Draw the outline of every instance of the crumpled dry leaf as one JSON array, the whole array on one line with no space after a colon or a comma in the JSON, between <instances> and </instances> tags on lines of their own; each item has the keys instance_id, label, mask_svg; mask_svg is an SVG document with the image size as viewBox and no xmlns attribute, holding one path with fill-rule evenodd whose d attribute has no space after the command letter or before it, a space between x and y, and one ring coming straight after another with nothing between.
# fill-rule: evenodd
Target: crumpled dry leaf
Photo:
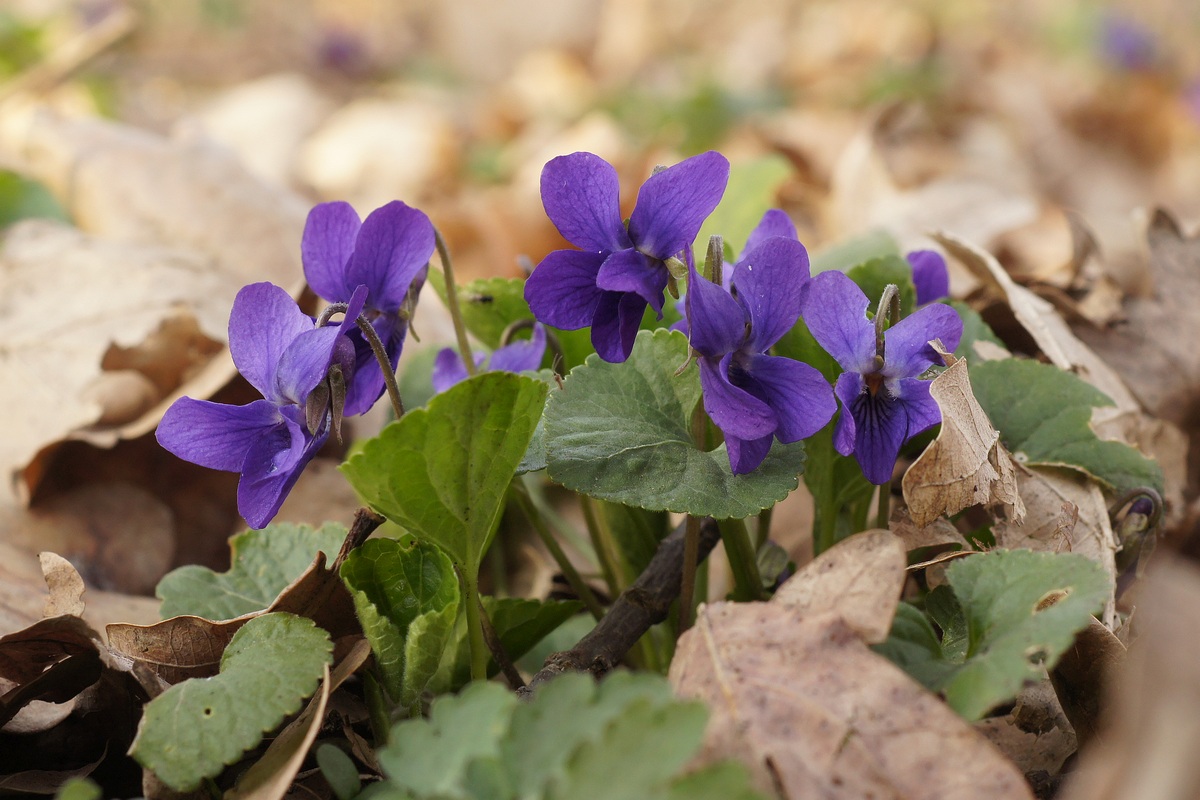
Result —
<instances>
[{"instance_id":1,"label":"crumpled dry leaf","mask_svg":"<svg viewBox=\"0 0 1200 800\"><path fill-rule=\"evenodd\" d=\"M1165 560L1151 567L1139 605L1140 638L1131 650L1125 671L1112 683L1110 700L1114 709L1093 746L1085 750L1074 774L1059 796L1065 800L1113 800L1128 798L1179 798L1200 796L1200 766L1195 757L1200 741L1200 665L1195 656L1195 643L1200 636L1200 619L1194 611L1200 607L1200 572L1191 564L1176 560Z\"/></svg>"},{"instance_id":2,"label":"crumpled dry leaf","mask_svg":"<svg viewBox=\"0 0 1200 800\"><path fill-rule=\"evenodd\" d=\"M681 637L669 676L679 695L704 699L712 708L701 758L705 763L733 756L747 764L759 789L786 798L859 798L867 796L918 798L1031 798L1020 773L946 706L885 659L871 652L855 628L873 637L887 634L903 581L903 549L898 539L883 530L853 536L823 554L783 586L783 600L761 603L703 605L694 627ZM846 607L854 622L848 623L840 613L842 593L855 599ZM952 763L944 757L950 751L957 755Z\"/></svg>"},{"instance_id":3,"label":"crumpled dry leaf","mask_svg":"<svg viewBox=\"0 0 1200 800\"><path fill-rule=\"evenodd\" d=\"M1025 774L1042 770L1049 776L1059 776L1065 761L1078 750L1076 738L1048 679L1028 685L1018 693L1012 710L1005 715L986 718L973 723L973 727L985 736Z\"/></svg>"},{"instance_id":4,"label":"crumpled dry leaf","mask_svg":"<svg viewBox=\"0 0 1200 800\"><path fill-rule=\"evenodd\" d=\"M1087 556L1100 564L1116 583L1115 555L1118 544L1112 528L1107 506L1103 493L1095 483L1072 471L1046 467L1027 467L1018 464L1016 474L1018 491L1026 506L1027 525L998 519L992 529L997 546L1002 548L1075 553ZM1112 629L1116 623L1115 602L1109 601L1101 620Z\"/></svg>"},{"instance_id":5,"label":"crumpled dry leaf","mask_svg":"<svg viewBox=\"0 0 1200 800\"><path fill-rule=\"evenodd\" d=\"M1127 648L1108 627L1093 619L1088 627L1078 633L1072 646L1063 655L1050 674L1050 679L1064 711L1074 730L1080 747L1086 746L1097 735L1103 721L1109 716L1110 683L1123 664Z\"/></svg>"},{"instance_id":6,"label":"crumpled dry leaf","mask_svg":"<svg viewBox=\"0 0 1200 800\"><path fill-rule=\"evenodd\" d=\"M943 515L950 515L974 505L1003 506L1007 517L1019 524L1024 517L1025 509L1017 489L1012 459L972 392L965 360L958 360L930 383L930 394L941 409L942 425L936 439L907 470L902 481L903 494L914 522L921 527Z\"/></svg>"},{"instance_id":7,"label":"crumpled dry leaf","mask_svg":"<svg viewBox=\"0 0 1200 800\"><path fill-rule=\"evenodd\" d=\"M52 617L66 615L81 617L84 611L83 597L85 586L83 580L70 562L53 552L45 551L38 556L45 582L49 591L43 613L44 617Z\"/></svg>"},{"instance_id":8,"label":"crumpled dry leaf","mask_svg":"<svg viewBox=\"0 0 1200 800\"><path fill-rule=\"evenodd\" d=\"M107 626L106 633L112 650L138 664L143 664L170 685L192 677L207 677L217 674L224 649L240 627L254 617L273 612L285 612L307 617L329 632L334 639L360 632L351 597L338 573L339 561L327 567L324 553L318 553L310 567L284 590L268 608L226 621L214 621L194 616L178 616L150 625L115 623Z\"/></svg>"},{"instance_id":9,"label":"crumpled dry leaf","mask_svg":"<svg viewBox=\"0 0 1200 800\"><path fill-rule=\"evenodd\" d=\"M903 543L907 551L947 545L956 545L959 550L972 550L971 545L950 521L942 517L935 519L927 525L917 525L906 507L901 506L893 511L889 524L890 529Z\"/></svg>"},{"instance_id":10,"label":"crumpled dry leaf","mask_svg":"<svg viewBox=\"0 0 1200 800\"><path fill-rule=\"evenodd\" d=\"M6 369L19 370L22 377L5 383L31 396L3 404L31 422L14 427L22 433L0 451L0 471L7 473L25 466L36 452L69 434L105 447L152 430L169 404L183 394L206 398L230 380L234 370L223 345L228 308L241 285L268 279L298 296L302 286L298 245L307 209L300 197L258 181L229 153L202 141L167 140L144 131L106 121L66 119L36 105L13 102L0 107L0 164L42 182L58 197L80 228L104 241L58 232L52 240L25 243L26 260L51 269L60 252L79 251L87 270L72 269L72 278L48 281L44 274L21 290L27 294L17 305L14 283L1 294L12 306L3 317L14 321L18 311L36 316L38 342L28 339L28 326L4 338L28 343L6 359ZM172 319L182 313L206 340L208 361L175 366L184 385L156 386L158 402L145 409L146 396L122 408L122 423L101 428L93 425L105 415L99 403L114 387L89 385L141 357L140 347L161 350L155 331L176 339L181 335ZM67 306L69 314L46 315L43 309ZM92 276L92 289L79 288L79 275ZM141 276L142 291L130 291L133 276ZM114 308L112 315L96 315L97 306ZM119 394L126 401L130 388L127 384ZM33 227L47 236L45 222Z\"/></svg>"}]
</instances>

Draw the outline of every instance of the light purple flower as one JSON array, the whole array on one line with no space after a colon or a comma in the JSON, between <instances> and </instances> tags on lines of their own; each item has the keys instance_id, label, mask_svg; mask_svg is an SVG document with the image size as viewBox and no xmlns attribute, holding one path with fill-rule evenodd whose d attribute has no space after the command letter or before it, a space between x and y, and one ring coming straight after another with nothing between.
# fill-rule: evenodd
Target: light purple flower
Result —
<instances>
[{"instance_id":1,"label":"light purple flower","mask_svg":"<svg viewBox=\"0 0 1200 800\"><path fill-rule=\"evenodd\" d=\"M775 236L754 240L741 260L730 271L727 289L701 277L691 265L686 300L691 346L697 352L705 411L724 434L732 472L745 475L763 462L775 437L785 444L807 438L825 426L837 409L830 387L817 369L796 360L765 354L799 319L801 289L809 278L808 254L802 244L792 239Z\"/></svg>"},{"instance_id":2,"label":"light purple flower","mask_svg":"<svg viewBox=\"0 0 1200 800\"><path fill-rule=\"evenodd\" d=\"M703 223L720 201L729 177L729 163L723 156L710 150L652 175L642 186L627 229L621 219L617 171L599 156L584 152L557 157L545 165L540 183L544 209L560 233L580 250L557 250L544 257L526 282L525 297L537 320L568 331L591 326L591 340L598 354L606 361L621 362L628 359L647 304L661 317L669 274L664 260L683 252L686 262L691 263L691 245Z\"/></svg>"},{"instance_id":3,"label":"light purple flower","mask_svg":"<svg viewBox=\"0 0 1200 800\"><path fill-rule=\"evenodd\" d=\"M916 302L919 306L928 304L949 296L949 278L947 265L943 256L935 250L920 250L907 253L906 258L912 268L913 280L916 291Z\"/></svg>"},{"instance_id":4,"label":"light purple flower","mask_svg":"<svg viewBox=\"0 0 1200 800\"><path fill-rule=\"evenodd\" d=\"M372 211L362 223L350 204L339 202L319 204L310 211L302 237L302 253L305 275L310 285L318 295L330 302L347 302L358 285L365 285L368 289L365 311L384 346L394 371L397 366L408 328L407 316L423 284L435 245L434 227L425 214L397 200ZM361 332L356 327L348 334L355 347L358 366L353 383L347 386L345 413L349 416L365 413L382 395L385 388L383 374Z\"/></svg>"},{"instance_id":5,"label":"light purple flower","mask_svg":"<svg viewBox=\"0 0 1200 800\"><path fill-rule=\"evenodd\" d=\"M546 336L544 327L539 323L534 323L530 340L518 340L497 349L489 356L476 350L473 355L477 369L481 371L499 371L520 372L537 370L542 362L546 347ZM444 348L436 355L431 379L435 391L440 393L468 377L467 371L460 355L455 348Z\"/></svg>"},{"instance_id":6,"label":"light purple flower","mask_svg":"<svg viewBox=\"0 0 1200 800\"><path fill-rule=\"evenodd\" d=\"M860 288L843 273L832 271L818 274L805 286L801 307L806 324L817 341L845 370L835 383L835 393L843 406L834 431L834 446L841 455L854 455L868 480L878 485L889 481L902 443L941 421L940 410L929 394L929 383L916 377L941 360L928 342L939 338L946 349L953 351L962 336L962 321L952 308L943 304L930 304L897 323L885 332L882 353L877 353L874 323L866 317L869 301Z\"/></svg>"},{"instance_id":7,"label":"light purple flower","mask_svg":"<svg viewBox=\"0 0 1200 800\"><path fill-rule=\"evenodd\" d=\"M321 409L316 430L310 430L306 420L306 402L310 393L324 380L335 362L349 379L354 373L354 354L344 334L352 324L350 315L340 324L317 328L313 319L302 312L286 291L267 282L244 287L237 295L230 315L229 346L235 366L265 398L241 407L183 397L166 411L155 436L165 449L186 460L209 468L241 473L237 496L239 513L255 528L263 527L272 519L303 469L328 438L332 419L328 407ZM349 297L351 314L359 313L367 290L361 287Z\"/></svg>"}]
</instances>

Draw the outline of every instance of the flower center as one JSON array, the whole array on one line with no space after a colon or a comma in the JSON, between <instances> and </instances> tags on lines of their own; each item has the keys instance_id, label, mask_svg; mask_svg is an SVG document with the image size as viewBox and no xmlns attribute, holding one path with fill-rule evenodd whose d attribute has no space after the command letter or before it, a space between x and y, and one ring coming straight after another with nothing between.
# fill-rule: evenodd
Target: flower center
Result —
<instances>
[{"instance_id":1,"label":"flower center","mask_svg":"<svg viewBox=\"0 0 1200 800\"><path fill-rule=\"evenodd\" d=\"M873 372L863 376L867 388L872 396L876 396L884 383L884 377L881 373Z\"/></svg>"}]
</instances>

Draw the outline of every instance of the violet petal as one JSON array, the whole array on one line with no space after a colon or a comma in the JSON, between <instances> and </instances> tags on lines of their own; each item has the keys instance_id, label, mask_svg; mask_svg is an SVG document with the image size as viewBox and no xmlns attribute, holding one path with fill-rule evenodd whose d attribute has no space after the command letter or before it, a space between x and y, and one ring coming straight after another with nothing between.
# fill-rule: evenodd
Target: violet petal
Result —
<instances>
[{"instance_id":1,"label":"violet petal","mask_svg":"<svg viewBox=\"0 0 1200 800\"><path fill-rule=\"evenodd\" d=\"M728 376L731 354L719 359L704 357L698 359L704 407L712 421L727 435L750 441L774 434L778 423L776 414L765 401L732 384Z\"/></svg>"},{"instance_id":2,"label":"violet petal","mask_svg":"<svg viewBox=\"0 0 1200 800\"><path fill-rule=\"evenodd\" d=\"M319 296L330 302L342 302L349 298L349 288L346 284L345 273L347 263L354 250L356 237L361 226L359 216L349 204L341 201L318 204L309 212L302 237L301 250L304 272L307 282Z\"/></svg>"},{"instance_id":3,"label":"violet petal","mask_svg":"<svg viewBox=\"0 0 1200 800\"><path fill-rule=\"evenodd\" d=\"M663 293L668 282L669 274L665 267L635 249L630 248L613 252L603 263L596 276L596 286L605 291L616 292L632 292L638 294L653 308L660 318L664 302Z\"/></svg>"},{"instance_id":4,"label":"violet petal","mask_svg":"<svg viewBox=\"0 0 1200 800\"><path fill-rule=\"evenodd\" d=\"M243 406L229 405L183 397L173 403L166 411L156 430L156 439L166 450L187 461L212 469L235 472L240 471L251 445L267 431L281 422L279 409L270 400L258 400Z\"/></svg>"},{"instance_id":5,"label":"violet petal","mask_svg":"<svg viewBox=\"0 0 1200 800\"><path fill-rule=\"evenodd\" d=\"M746 254L757 245L774 236L780 236L792 240L798 240L797 232L794 224L788 215L780 209L769 209L758 224L752 231L748 237L742 252L738 257L738 261L744 260Z\"/></svg>"},{"instance_id":6,"label":"violet petal","mask_svg":"<svg viewBox=\"0 0 1200 800\"><path fill-rule=\"evenodd\" d=\"M936 303L918 310L887 330L884 335L884 374L890 378L905 378L917 376L934 364L942 364L941 358L928 343L934 339L940 339L944 347L951 352L957 347L962 334L963 324L956 311L948 305Z\"/></svg>"},{"instance_id":7,"label":"violet petal","mask_svg":"<svg viewBox=\"0 0 1200 800\"><path fill-rule=\"evenodd\" d=\"M796 322L800 315L800 299L803 286L809 279L809 259L805 247L796 240L773 237L754 247L733 268L731 281L739 299L749 312L751 323L751 331L747 349L754 352L764 352L778 341Z\"/></svg>"},{"instance_id":8,"label":"violet petal","mask_svg":"<svg viewBox=\"0 0 1200 800\"><path fill-rule=\"evenodd\" d=\"M877 485L890 482L900 449L908 434L908 417L903 403L883 391L873 394L868 391L860 393L847 407L856 425L854 454L868 481Z\"/></svg>"},{"instance_id":9,"label":"violet petal","mask_svg":"<svg viewBox=\"0 0 1200 800\"><path fill-rule=\"evenodd\" d=\"M830 386L820 372L810 365L784 357L764 355L752 355L747 359L746 372L765 396L766 401L775 413L778 424L775 433L781 442L788 443L808 438L826 426L838 408Z\"/></svg>"},{"instance_id":10,"label":"violet petal","mask_svg":"<svg viewBox=\"0 0 1200 800\"><path fill-rule=\"evenodd\" d=\"M515 340L504 346L497 349L491 356L487 363L489 370L514 372L535 371L540 368L546 350L546 335L544 327L539 323L535 323L529 340Z\"/></svg>"},{"instance_id":11,"label":"violet petal","mask_svg":"<svg viewBox=\"0 0 1200 800\"><path fill-rule=\"evenodd\" d=\"M941 411L937 403L930 395L930 382L911 378L900 380L898 400L904 405L908 419L907 440L942 422Z\"/></svg>"},{"instance_id":12,"label":"violet petal","mask_svg":"<svg viewBox=\"0 0 1200 800\"><path fill-rule=\"evenodd\" d=\"M594 253L609 252L630 247L629 239L622 222L619 203L619 187L617 172L608 162L593 153L577 152L572 154L556 157L546 164L541 175L541 197L547 215L563 237L582 250Z\"/></svg>"},{"instance_id":13,"label":"violet petal","mask_svg":"<svg viewBox=\"0 0 1200 800\"><path fill-rule=\"evenodd\" d=\"M302 411L294 407L284 409L281 423L253 444L242 467L242 475L237 492L239 512L253 528L260 529L270 522L299 477L305 465L312 459L328 437L327 429L314 438L309 436L301 419Z\"/></svg>"},{"instance_id":14,"label":"violet petal","mask_svg":"<svg viewBox=\"0 0 1200 800\"><path fill-rule=\"evenodd\" d=\"M849 410L859 396L867 390L861 373L853 371L841 373L834 386L835 397L841 401L842 409L835 426L833 442L838 453L847 457L853 453L857 431L855 419Z\"/></svg>"},{"instance_id":15,"label":"violet petal","mask_svg":"<svg viewBox=\"0 0 1200 800\"><path fill-rule=\"evenodd\" d=\"M635 246L644 253L663 260L691 246L705 220L720 202L729 178L729 161L720 153L710 151L687 159L652 176L642 185L629 225L629 235Z\"/></svg>"},{"instance_id":16,"label":"violet petal","mask_svg":"<svg viewBox=\"0 0 1200 800\"><path fill-rule=\"evenodd\" d=\"M868 300L860 288L845 274L834 270L815 275L803 288L801 300L802 315L809 330L820 345L846 370L865 371L873 365L875 353L875 337L873 324L866 316Z\"/></svg>"},{"instance_id":17,"label":"violet petal","mask_svg":"<svg viewBox=\"0 0 1200 800\"><path fill-rule=\"evenodd\" d=\"M288 293L281 288L269 283L256 283L245 287L237 294L231 311L229 329L229 346L234 364L245 378L268 399L280 406L292 401L276 390L275 378L281 357L288 346L302 333L313 330L314 321L302 312Z\"/></svg>"},{"instance_id":18,"label":"violet petal","mask_svg":"<svg viewBox=\"0 0 1200 800\"><path fill-rule=\"evenodd\" d=\"M607 256L576 250L558 250L550 253L540 262L526 281L524 295L533 314L539 321L564 330L574 330L591 325L603 292L596 285L596 276Z\"/></svg>"},{"instance_id":19,"label":"violet petal","mask_svg":"<svg viewBox=\"0 0 1200 800\"><path fill-rule=\"evenodd\" d=\"M632 351L647 305L644 299L633 293L602 292L592 323L591 338L593 346L602 359L611 363L620 363L625 361Z\"/></svg>"},{"instance_id":20,"label":"violet petal","mask_svg":"<svg viewBox=\"0 0 1200 800\"><path fill-rule=\"evenodd\" d=\"M719 357L738 349L745 340L748 316L744 308L724 289L702 277L692 266L689 270L689 280L685 303L691 346L705 356Z\"/></svg>"},{"instance_id":21,"label":"violet petal","mask_svg":"<svg viewBox=\"0 0 1200 800\"><path fill-rule=\"evenodd\" d=\"M447 347L440 350L436 355L431 376L431 380L434 390L439 393L467 378L468 374L461 356L455 348Z\"/></svg>"},{"instance_id":22,"label":"violet petal","mask_svg":"<svg viewBox=\"0 0 1200 800\"><path fill-rule=\"evenodd\" d=\"M391 313L398 311L413 281L429 261L435 248L435 238L432 224L424 213L399 201L393 201L370 213L364 221L358 235L354 251L346 267L345 284L349 286L366 285L370 288L369 307Z\"/></svg>"},{"instance_id":23,"label":"violet petal","mask_svg":"<svg viewBox=\"0 0 1200 800\"><path fill-rule=\"evenodd\" d=\"M747 440L734 436L726 435L725 442L727 449L732 473L736 475L746 474L758 468L769 453L774 437L770 434L759 438Z\"/></svg>"},{"instance_id":24,"label":"violet petal","mask_svg":"<svg viewBox=\"0 0 1200 800\"><path fill-rule=\"evenodd\" d=\"M947 265L942 255L936 251L928 250L908 252L906 258L912 268L913 280L916 291L916 301L918 305L924 305L949 296L949 279Z\"/></svg>"}]
</instances>

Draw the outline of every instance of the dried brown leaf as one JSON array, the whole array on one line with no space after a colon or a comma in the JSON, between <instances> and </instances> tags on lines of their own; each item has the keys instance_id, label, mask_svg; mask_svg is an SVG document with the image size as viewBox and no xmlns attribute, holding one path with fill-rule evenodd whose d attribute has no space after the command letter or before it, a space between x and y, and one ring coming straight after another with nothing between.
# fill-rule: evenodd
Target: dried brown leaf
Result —
<instances>
[{"instance_id":1,"label":"dried brown leaf","mask_svg":"<svg viewBox=\"0 0 1200 800\"><path fill-rule=\"evenodd\" d=\"M902 507L894 512L889 523L891 532L902 541L907 551L954 544L960 550L972 550L971 545L950 521L941 517L924 526L918 525L914 522L907 508Z\"/></svg>"},{"instance_id":2,"label":"dried brown leaf","mask_svg":"<svg viewBox=\"0 0 1200 800\"><path fill-rule=\"evenodd\" d=\"M902 481L903 494L913 520L919 526L927 525L943 515L950 515L974 505L1003 506L1007 517L1018 523L1024 518L1025 509L1017 489L1012 459L1000 440L999 435L974 397L965 360L959 360L930 383L930 394L941 409L942 425L936 439L907 470Z\"/></svg>"},{"instance_id":3,"label":"dried brown leaf","mask_svg":"<svg viewBox=\"0 0 1200 800\"><path fill-rule=\"evenodd\" d=\"M1075 731L1079 746L1084 746L1095 737L1109 711L1107 702L1111 699L1109 683L1125 661L1126 648L1111 630L1094 618L1088 627L1078 633L1071 647L1063 655L1050 674L1050 679L1064 711Z\"/></svg>"},{"instance_id":4,"label":"dried brown leaf","mask_svg":"<svg viewBox=\"0 0 1200 800\"><path fill-rule=\"evenodd\" d=\"M873 653L835 612L805 617L780 604L719 604L703 607L694 627L682 637L669 675L680 696L704 699L712 709L701 758L705 762L736 756L748 766L759 789L788 799L885 797L922 798L1032 798L1020 772L938 698L926 691L890 662Z\"/></svg>"},{"instance_id":5,"label":"dried brown leaf","mask_svg":"<svg viewBox=\"0 0 1200 800\"><path fill-rule=\"evenodd\" d=\"M83 598L85 587L83 580L70 562L53 552L42 552L38 556L45 582L49 591L43 613L45 617L68 615L82 617L85 609Z\"/></svg>"},{"instance_id":6,"label":"dried brown leaf","mask_svg":"<svg viewBox=\"0 0 1200 800\"><path fill-rule=\"evenodd\" d=\"M886 640L905 579L905 550L901 541L889 531L871 530L847 538L803 567L780 587L770 602L784 606L805 617L831 612L839 614L849 627L870 644Z\"/></svg>"}]
</instances>

